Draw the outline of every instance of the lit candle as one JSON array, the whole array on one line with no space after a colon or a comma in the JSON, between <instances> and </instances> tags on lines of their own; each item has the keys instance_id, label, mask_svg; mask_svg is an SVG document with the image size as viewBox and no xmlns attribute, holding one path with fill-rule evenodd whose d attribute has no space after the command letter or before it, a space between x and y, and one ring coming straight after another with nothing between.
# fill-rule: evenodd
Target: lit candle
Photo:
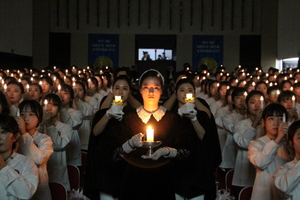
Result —
<instances>
[{"instance_id":1,"label":"lit candle","mask_svg":"<svg viewBox=\"0 0 300 200\"><path fill-rule=\"evenodd\" d=\"M294 109L295 107L295 96L293 94L292 99L292 105Z\"/></svg>"},{"instance_id":2,"label":"lit candle","mask_svg":"<svg viewBox=\"0 0 300 200\"><path fill-rule=\"evenodd\" d=\"M67 70L66 68L65 73L68 74L68 69Z\"/></svg>"},{"instance_id":3,"label":"lit candle","mask_svg":"<svg viewBox=\"0 0 300 200\"><path fill-rule=\"evenodd\" d=\"M44 104L44 109L47 110L48 108L48 101L49 100L45 99Z\"/></svg>"},{"instance_id":4,"label":"lit candle","mask_svg":"<svg viewBox=\"0 0 300 200\"><path fill-rule=\"evenodd\" d=\"M89 70L89 66L87 66L87 70Z\"/></svg>"},{"instance_id":5,"label":"lit candle","mask_svg":"<svg viewBox=\"0 0 300 200\"><path fill-rule=\"evenodd\" d=\"M4 92L7 92L7 84L5 84L4 87Z\"/></svg>"},{"instance_id":6,"label":"lit candle","mask_svg":"<svg viewBox=\"0 0 300 200\"><path fill-rule=\"evenodd\" d=\"M39 85L42 85L42 81L39 81Z\"/></svg>"},{"instance_id":7,"label":"lit candle","mask_svg":"<svg viewBox=\"0 0 300 200\"><path fill-rule=\"evenodd\" d=\"M18 82L21 82L21 79L18 79Z\"/></svg>"},{"instance_id":8,"label":"lit candle","mask_svg":"<svg viewBox=\"0 0 300 200\"><path fill-rule=\"evenodd\" d=\"M75 82L75 77L72 77L72 81Z\"/></svg>"},{"instance_id":9,"label":"lit candle","mask_svg":"<svg viewBox=\"0 0 300 200\"><path fill-rule=\"evenodd\" d=\"M192 93L187 93L185 99L184 98L185 102L186 103L194 103L194 98Z\"/></svg>"},{"instance_id":10,"label":"lit candle","mask_svg":"<svg viewBox=\"0 0 300 200\"><path fill-rule=\"evenodd\" d=\"M54 66L53 69L56 70L56 66Z\"/></svg>"},{"instance_id":11,"label":"lit candle","mask_svg":"<svg viewBox=\"0 0 300 200\"><path fill-rule=\"evenodd\" d=\"M286 115L287 114L283 113L282 122L285 123L286 121Z\"/></svg>"},{"instance_id":12,"label":"lit candle","mask_svg":"<svg viewBox=\"0 0 300 200\"><path fill-rule=\"evenodd\" d=\"M76 83L74 81L72 84L73 88L77 87L76 86Z\"/></svg>"},{"instance_id":13,"label":"lit candle","mask_svg":"<svg viewBox=\"0 0 300 200\"><path fill-rule=\"evenodd\" d=\"M30 74L32 74L32 69L30 69Z\"/></svg>"},{"instance_id":14,"label":"lit candle","mask_svg":"<svg viewBox=\"0 0 300 200\"><path fill-rule=\"evenodd\" d=\"M54 76L53 79L53 81L56 81L56 76Z\"/></svg>"},{"instance_id":15,"label":"lit candle","mask_svg":"<svg viewBox=\"0 0 300 200\"><path fill-rule=\"evenodd\" d=\"M247 92L245 90L244 94L245 100L247 96Z\"/></svg>"},{"instance_id":16,"label":"lit candle","mask_svg":"<svg viewBox=\"0 0 300 200\"><path fill-rule=\"evenodd\" d=\"M90 84L91 80L89 77L88 82L88 86L90 89Z\"/></svg>"},{"instance_id":17,"label":"lit candle","mask_svg":"<svg viewBox=\"0 0 300 200\"><path fill-rule=\"evenodd\" d=\"M20 115L20 111L18 107L16 115L18 118Z\"/></svg>"},{"instance_id":18,"label":"lit candle","mask_svg":"<svg viewBox=\"0 0 300 200\"><path fill-rule=\"evenodd\" d=\"M33 81L33 77L31 77L30 80Z\"/></svg>"},{"instance_id":19,"label":"lit candle","mask_svg":"<svg viewBox=\"0 0 300 200\"><path fill-rule=\"evenodd\" d=\"M262 95L260 98L260 108L263 109L264 107L264 97Z\"/></svg>"},{"instance_id":20,"label":"lit candle","mask_svg":"<svg viewBox=\"0 0 300 200\"><path fill-rule=\"evenodd\" d=\"M277 90L277 95L280 95L280 90Z\"/></svg>"},{"instance_id":21,"label":"lit candle","mask_svg":"<svg viewBox=\"0 0 300 200\"><path fill-rule=\"evenodd\" d=\"M290 91L293 91L293 87L292 88L291 86Z\"/></svg>"},{"instance_id":22,"label":"lit candle","mask_svg":"<svg viewBox=\"0 0 300 200\"><path fill-rule=\"evenodd\" d=\"M27 92L29 92L29 84L26 85Z\"/></svg>"},{"instance_id":23,"label":"lit candle","mask_svg":"<svg viewBox=\"0 0 300 200\"><path fill-rule=\"evenodd\" d=\"M59 83L58 88L58 92L62 91L61 90L61 85Z\"/></svg>"},{"instance_id":24,"label":"lit candle","mask_svg":"<svg viewBox=\"0 0 300 200\"><path fill-rule=\"evenodd\" d=\"M122 97L117 95L118 96L115 96L112 104L114 105L118 105L122 106L123 100L122 102Z\"/></svg>"},{"instance_id":25,"label":"lit candle","mask_svg":"<svg viewBox=\"0 0 300 200\"><path fill-rule=\"evenodd\" d=\"M147 142L154 142L154 128L153 130L151 126L148 126L147 131L146 129Z\"/></svg>"}]
</instances>

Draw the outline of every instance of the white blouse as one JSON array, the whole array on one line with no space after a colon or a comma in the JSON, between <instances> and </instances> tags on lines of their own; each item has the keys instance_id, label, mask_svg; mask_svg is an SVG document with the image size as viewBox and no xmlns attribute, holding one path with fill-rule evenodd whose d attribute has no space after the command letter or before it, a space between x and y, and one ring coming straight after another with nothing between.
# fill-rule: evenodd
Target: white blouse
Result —
<instances>
[{"instance_id":1,"label":"white blouse","mask_svg":"<svg viewBox=\"0 0 300 200\"><path fill-rule=\"evenodd\" d=\"M73 130L71 126L67 124L63 123L59 121L56 121L56 124L45 128L47 135L49 135L53 142L53 147L54 151L50 158L48 162L48 168L49 181L52 181L61 183L65 186L68 191L70 190L69 177L68 179L67 163L66 148L69 144L71 140L73 134ZM44 128L43 127L39 127L39 132L44 132Z\"/></svg>"},{"instance_id":2,"label":"white blouse","mask_svg":"<svg viewBox=\"0 0 300 200\"><path fill-rule=\"evenodd\" d=\"M234 134L233 136L236 143L238 147L235 166L235 171L234 172L232 184L236 186L244 187L249 186L253 186L255 177L255 168L250 162L247 157L248 147L250 143L250 141L255 140L256 136L256 129L252 127L252 122L249 118L244 120L243 120L236 124L234 128Z\"/></svg>"},{"instance_id":3,"label":"white blouse","mask_svg":"<svg viewBox=\"0 0 300 200\"><path fill-rule=\"evenodd\" d=\"M29 199L32 197L36 190L38 186L38 170L32 158L17 153L13 153L6 161L7 165L0 170L0 200L8 200Z\"/></svg>"},{"instance_id":4,"label":"white blouse","mask_svg":"<svg viewBox=\"0 0 300 200\"><path fill-rule=\"evenodd\" d=\"M61 116L61 120L63 123L68 124L72 127L73 131L72 137L70 143L66 149L67 158L67 162L68 164L72 164L76 166L81 166L81 145L78 130L81 125L83 121L83 116L81 112L72 108L68 108L68 109L63 108L60 112Z\"/></svg>"},{"instance_id":5,"label":"white blouse","mask_svg":"<svg viewBox=\"0 0 300 200\"><path fill-rule=\"evenodd\" d=\"M38 166L39 178L39 184L36 192L32 198L32 200L40 199L41 200L51 200L51 194L50 189L48 183L49 182L47 168L47 163L50 157L53 152L53 146L52 148L53 143L51 139L48 135L37 132L32 135L32 136L28 133L26 133L20 136L18 140L18 145L19 143L18 149L19 147L18 152L25 155L30 157L34 160L36 165Z\"/></svg>"},{"instance_id":6,"label":"white blouse","mask_svg":"<svg viewBox=\"0 0 300 200\"><path fill-rule=\"evenodd\" d=\"M290 162L287 163L277 169L273 177L274 177L275 183L276 188L278 188L286 198L288 200L296 200L300 199L300 163L296 158Z\"/></svg>"},{"instance_id":7,"label":"white blouse","mask_svg":"<svg viewBox=\"0 0 300 200\"><path fill-rule=\"evenodd\" d=\"M256 174L251 200L264 199L273 199L275 200L280 199L279 195L275 188L273 177L272 177L278 167L283 165L291 160L291 158L283 144L284 143L277 144L266 135L256 140L250 142L248 149L248 158L253 165L256 169Z\"/></svg>"}]
</instances>

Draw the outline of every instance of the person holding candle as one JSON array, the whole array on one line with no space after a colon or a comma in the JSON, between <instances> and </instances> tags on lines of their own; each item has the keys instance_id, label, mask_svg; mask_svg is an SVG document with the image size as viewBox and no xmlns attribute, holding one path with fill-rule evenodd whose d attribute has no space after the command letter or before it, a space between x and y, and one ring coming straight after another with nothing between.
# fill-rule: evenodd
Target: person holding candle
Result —
<instances>
[{"instance_id":1,"label":"person holding candle","mask_svg":"<svg viewBox=\"0 0 300 200\"><path fill-rule=\"evenodd\" d=\"M288 90L282 92L281 93L278 97L278 100L279 104L283 105L286 109L288 113L288 117L289 121L287 122L292 123L294 121L299 119L299 117L297 113L297 111L295 107L295 99L293 99L293 97L295 98L294 93Z\"/></svg>"},{"instance_id":2,"label":"person holding candle","mask_svg":"<svg viewBox=\"0 0 300 200\"><path fill-rule=\"evenodd\" d=\"M211 119L207 113L202 110L198 110L192 101L195 94L195 89L193 83L188 79L180 79L176 85L176 95L177 99L176 104L177 109L176 114L180 115L179 126L184 135L181 140L186 142L186 147L190 152L189 156L184 161L178 160L174 165L174 184L176 196L176 200L191 199L205 199L216 199L216 191L214 174L214 170L221 162L221 152L215 123L212 123ZM193 96L188 98L188 95Z\"/></svg>"},{"instance_id":3,"label":"person holding candle","mask_svg":"<svg viewBox=\"0 0 300 200\"><path fill-rule=\"evenodd\" d=\"M282 89L282 91L291 90L292 84L291 82L287 80L283 80L280 84L280 86Z\"/></svg>"},{"instance_id":4,"label":"person holding candle","mask_svg":"<svg viewBox=\"0 0 300 200\"><path fill-rule=\"evenodd\" d=\"M103 94L99 93L98 82L98 81L95 77L91 77L88 79L88 83L89 89L87 91L88 96L94 97L97 101L97 111L100 107L100 105L102 100L104 96Z\"/></svg>"},{"instance_id":5,"label":"person holding candle","mask_svg":"<svg viewBox=\"0 0 300 200\"><path fill-rule=\"evenodd\" d=\"M236 124L245 119L245 114L246 110L245 105L245 100L247 96L247 93L245 88L236 87L232 92L232 105L233 109L231 113L222 117L222 123L226 131L227 136L225 144L222 153L222 162L219 167L227 171L227 170L232 169L235 167L236 156L237 152L236 145L233 136L234 132L234 128Z\"/></svg>"},{"instance_id":6,"label":"person holding candle","mask_svg":"<svg viewBox=\"0 0 300 200\"><path fill-rule=\"evenodd\" d=\"M210 109L212 113L214 116L215 118L215 115L218 109L224 104L225 100L226 92L229 88L229 82L225 81L224 81L220 83L218 88L217 90L218 96L217 94L218 98L217 101L214 103L210 105Z\"/></svg>"},{"instance_id":7,"label":"person holding candle","mask_svg":"<svg viewBox=\"0 0 300 200\"><path fill-rule=\"evenodd\" d=\"M29 90L28 95L29 93L29 97L28 99L34 100L38 102L40 102L42 97L42 88L39 84L35 83L33 83L29 85Z\"/></svg>"},{"instance_id":8,"label":"person holding candle","mask_svg":"<svg viewBox=\"0 0 300 200\"><path fill-rule=\"evenodd\" d=\"M35 192L38 186L39 177L38 176L38 170L32 158L15 152L16 143L19 136L19 130L18 125L16 121L13 117L4 114L0 114L0 181L0 199L3 200L31 199Z\"/></svg>"},{"instance_id":9,"label":"person holding candle","mask_svg":"<svg viewBox=\"0 0 300 200\"><path fill-rule=\"evenodd\" d=\"M290 125L288 131L288 140L289 144L292 148L295 155L293 160L287 163L282 166L278 167L273 177L274 178L275 186L278 189L283 193L283 199L291 200L294 199L300 199L300 184L299 182L300 170L299 166L300 162L299 163L300 157L300 128L299 130L300 124L300 120L297 120Z\"/></svg>"},{"instance_id":10,"label":"person holding candle","mask_svg":"<svg viewBox=\"0 0 300 200\"><path fill-rule=\"evenodd\" d=\"M166 110L167 109L159 105L159 101L163 90L164 80L163 76L157 70L149 69L142 74L140 78L139 86L143 101L143 105L135 110L123 116L124 125L120 131L118 142L120 146L117 150L115 156L116 161L120 157L129 161L133 158L133 162L128 163L121 186L119 200L128 199L134 200L143 199L154 199L161 200L166 199L170 200L175 199L174 189L171 182L172 174L171 164L166 158L180 158L188 156L188 151L181 149L175 149L174 147L181 147L177 125L178 119L176 115ZM152 155L146 155L148 149L144 148L139 148L143 145L142 141L143 135L150 124L154 131L154 140L163 142L160 146L154 150ZM150 188L151 192L144 193ZM146 162L142 160L147 159ZM160 163L165 163L160 165Z\"/></svg>"},{"instance_id":11,"label":"person holding candle","mask_svg":"<svg viewBox=\"0 0 300 200\"><path fill-rule=\"evenodd\" d=\"M284 139L287 133L288 127L287 123L282 121L287 121L288 118L288 114L286 110L282 105L273 103L269 105L263 110L262 117L262 123L265 128L266 135L255 140L250 141L250 144L248 148L248 152L247 156L249 160L254 166L256 169L256 175L253 188L251 200L263 199L272 199L276 200L280 198L276 190L275 190L273 177L272 177L278 167L283 165L292 159L286 146ZM287 118L283 120L284 114Z\"/></svg>"},{"instance_id":12,"label":"person holding candle","mask_svg":"<svg viewBox=\"0 0 300 200\"><path fill-rule=\"evenodd\" d=\"M272 103L278 103L277 99L281 92L281 88L278 86L271 86L273 87L269 87L267 91L267 95L268 95L267 97L268 101L267 105L271 104Z\"/></svg>"},{"instance_id":13,"label":"person holding candle","mask_svg":"<svg viewBox=\"0 0 300 200\"><path fill-rule=\"evenodd\" d=\"M74 91L70 85L66 84L64 84L60 93L62 105L62 109L60 111L60 119L62 123L68 124L72 127L73 131L72 137L70 143L66 149L67 161L68 164L71 164L77 166L81 166L81 145L78 130L81 125L83 121L84 116L80 110L78 110L76 103L74 99Z\"/></svg>"},{"instance_id":14,"label":"person holding candle","mask_svg":"<svg viewBox=\"0 0 300 200\"><path fill-rule=\"evenodd\" d=\"M257 134L260 135L262 134L261 125L260 125L262 117L263 107L261 107L261 97L263 97L263 93L259 91L253 90L247 95L246 100L247 116L246 119L240 121L234 126L233 135L234 140L237 146L237 154L235 163L233 179L232 183L235 187L235 195L238 200L239 191L244 187L253 186L255 175L255 169L252 165L247 158L248 147L251 141L257 139Z\"/></svg>"},{"instance_id":15,"label":"person holding candle","mask_svg":"<svg viewBox=\"0 0 300 200\"><path fill-rule=\"evenodd\" d=\"M42 98L43 98L48 94L52 92L53 86L53 82L51 78L49 77L45 76L40 79L40 80L42 84L41 85L43 93Z\"/></svg>"},{"instance_id":16,"label":"person holding candle","mask_svg":"<svg viewBox=\"0 0 300 200\"><path fill-rule=\"evenodd\" d=\"M47 163L52 153L53 153L52 140L48 135L38 132L37 129L38 125L42 122L43 110L41 106L37 101L33 100L25 100L19 105L20 113L20 117L16 118L20 132L20 136L18 140L18 152L27 156L31 157L35 162L38 167L39 175L39 184L35 194L31 199L34 200L40 199L41 200L51 200L51 194L50 189L48 183Z\"/></svg>"},{"instance_id":17,"label":"person holding candle","mask_svg":"<svg viewBox=\"0 0 300 200\"><path fill-rule=\"evenodd\" d=\"M87 150L88 146L89 137L91 130L91 119L94 115L94 109L92 105L85 100L86 96L84 84L81 82L72 82L75 83L74 93L74 101L78 110L80 111L83 116L82 120L82 124L80 126L78 130L78 133L80 138L81 148L83 150Z\"/></svg>"},{"instance_id":18,"label":"person holding candle","mask_svg":"<svg viewBox=\"0 0 300 200\"><path fill-rule=\"evenodd\" d=\"M94 199L109 200L115 199L119 194L120 186L125 169L126 163L123 161L117 163L113 160L114 150L118 147L118 143L115 143L116 138L118 138L118 131L121 126L123 115L131 111L133 109L127 101L131 91L131 81L127 76L121 75L115 79L113 86L113 95L122 98L116 105L113 99L110 103L111 107L109 108L99 110L94 116L92 126L92 133L90 136L88 151L87 171L85 177L84 194L92 199ZM118 104L122 102L122 105Z\"/></svg>"},{"instance_id":19,"label":"person holding candle","mask_svg":"<svg viewBox=\"0 0 300 200\"><path fill-rule=\"evenodd\" d=\"M58 114L61 107L61 101L58 95L50 93L44 97L43 102L48 99L48 109L43 111L43 118L38 128L38 132L47 134L52 140L54 152L50 157L47 168L49 177L49 181L53 181L61 183L66 187L67 191L70 191L70 187L67 169L67 164L66 149L70 142L73 134L73 131L71 126L67 124L63 123L58 120Z\"/></svg>"},{"instance_id":20,"label":"person holding candle","mask_svg":"<svg viewBox=\"0 0 300 200\"><path fill-rule=\"evenodd\" d=\"M267 99L268 95L267 93L268 87L265 81L258 81L255 86L255 90L259 91L263 93L265 99Z\"/></svg>"},{"instance_id":21,"label":"person holding candle","mask_svg":"<svg viewBox=\"0 0 300 200\"><path fill-rule=\"evenodd\" d=\"M7 89L6 96L8 97L8 101L10 105L10 115L12 116L16 116L19 104L22 102L23 98L22 98L24 93L24 89L22 84L16 81L12 81L7 84Z\"/></svg>"}]
</instances>

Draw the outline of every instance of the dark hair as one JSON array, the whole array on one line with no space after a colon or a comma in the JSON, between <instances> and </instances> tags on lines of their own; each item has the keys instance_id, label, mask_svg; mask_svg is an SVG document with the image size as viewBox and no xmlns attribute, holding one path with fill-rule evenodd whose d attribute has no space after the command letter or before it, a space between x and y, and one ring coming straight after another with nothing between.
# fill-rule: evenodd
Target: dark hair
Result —
<instances>
[{"instance_id":1,"label":"dark hair","mask_svg":"<svg viewBox=\"0 0 300 200\"><path fill-rule=\"evenodd\" d=\"M186 76L189 80L191 78L191 74L186 71L178 71L180 72L176 72L174 78L175 81L177 81L178 77L181 76Z\"/></svg>"},{"instance_id":2,"label":"dark hair","mask_svg":"<svg viewBox=\"0 0 300 200\"><path fill-rule=\"evenodd\" d=\"M222 87L223 86L230 86L229 82L227 81L224 81L220 82L218 89L219 92Z\"/></svg>"},{"instance_id":3,"label":"dark hair","mask_svg":"<svg viewBox=\"0 0 300 200\"><path fill-rule=\"evenodd\" d=\"M114 82L112 86L114 87L115 83L120 80L122 80L126 81L129 87L129 88L131 92L132 88L131 79L126 75L121 75L117 77L114 79Z\"/></svg>"},{"instance_id":4,"label":"dark hair","mask_svg":"<svg viewBox=\"0 0 300 200\"><path fill-rule=\"evenodd\" d=\"M59 96L55 94L51 93L50 93L46 95L43 100L46 100L47 98L48 102L52 101L53 105L58 106L58 109L62 108L61 107L61 100Z\"/></svg>"},{"instance_id":5,"label":"dark hair","mask_svg":"<svg viewBox=\"0 0 300 200\"><path fill-rule=\"evenodd\" d=\"M0 114L0 127L4 130L8 132L13 133L13 135L17 135L19 133L19 129L18 124L14 118L9 115L4 114ZM13 149L15 149L16 145L16 142L14 142L12 148Z\"/></svg>"},{"instance_id":6,"label":"dark hair","mask_svg":"<svg viewBox=\"0 0 300 200\"><path fill-rule=\"evenodd\" d=\"M264 108L262 115L262 119L266 119L271 116L275 116L282 117L284 112L286 117L286 122L288 119L288 114L286 108L280 104L276 103L272 103L270 104Z\"/></svg>"},{"instance_id":7,"label":"dark hair","mask_svg":"<svg viewBox=\"0 0 300 200\"><path fill-rule=\"evenodd\" d=\"M44 77L40 78L40 81L44 81L43 80L47 82L52 88L53 84L53 81L50 77L46 76L42 76Z\"/></svg>"},{"instance_id":8,"label":"dark hair","mask_svg":"<svg viewBox=\"0 0 300 200\"><path fill-rule=\"evenodd\" d=\"M1 114L9 115L10 111L8 102L6 96L5 97L4 93L0 92L0 104L2 108L2 110Z\"/></svg>"},{"instance_id":9,"label":"dark hair","mask_svg":"<svg viewBox=\"0 0 300 200\"><path fill-rule=\"evenodd\" d=\"M293 85L294 88L299 87L300 87L300 82L298 82Z\"/></svg>"},{"instance_id":10,"label":"dark hair","mask_svg":"<svg viewBox=\"0 0 300 200\"><path fill-rule=\"evenodd\" d=\"M263 93L261 91L253 90L250 92L249 92L246 98L246 105L248 105L248 103L251 97L255 95L259 95L264 97Z\"/></svg>"},{"instance_id":11,"label":"dark hair","mask_svg":"<svg viewBox=\"0 0 300 200\"><path fill-rule=\"evenodd\" d=\"M270 95L272 91L279 90L281 92L282 91L280 87L280 86L275 85L275 86L268 87L267 92L268 95Z\"/></svg>"},{"instance_id":12,"label":"dark hair","mask_svg":"<svg viewBox=\"0 0 300 200\"><path fill-rule=\"evenodd\" d=\"M287 91L282 91L278 97L277 101L280 103L281 102L292 98L293 95L294 97L294 93L292 91L286 90Z\"/></svg>"},{"instance_id":13,"label":"dark hair","mask_svg":"<svg viewBox=\"0 0 300 200\"><path fill-rule=\"evenodd\" d=\"M211 97L210 89L214 83L220 83L216 80L213 80L209 82L208 85L208 89L209 87L208 92L208 96Z\"/></svg>"},{"instance_id":14,"label":"dark hair","mask_svg":"<svg viewBox=\"0 0 300 200\"><path fill-rule=\"evenodd\" d=\"M267 86L266 82L262 81L259 81L256 83L255 90L257 90L258 85L264 84L268 89L268 84Z\"/></svg>"},{"instance_id":15,"label":"dark hair","mask_svg":"<svg viewBox=\"0 0 300 200\"><path fill-rule=\"evenodd\" d=\"M292 87L292 83L291 82L287 80L283 80L280 84L280 88L281 86L282 90L285 84L285 83L289 83Z\"/></svg>"},{"instance_id":16,"label":"dark hair","mask_svg":"<svg viewBox=\"0 0 300 200\"><path fill-rule=\"evenodd\" d=\"M293 138L296 132L300 127L300 120L297 120L295 121L289 126L288 131L288 139L289 141L293 141Z\"/></svg>"},{"instance_id":17,"label":"dark hair","mask_svg":"<svg viewBox=\"0 0 300 200\"><path fill-rule=\"evenodd\" d=\"M72 104L74 97L74 92L73 88L69 85L68 84L64 84L63 86L62 84L62 91L68 92L70 94L71 100L69 104L69 105L72 109Z\"/></svg>"},{"instance_id":18,"label":"dark hair","mask_svg":"<svg viewBox=\"0 0 300 200\"><path fill-rule=\"evenodd\" d=\"M177 83L175 89L175 91L176 93L181 85L186 83L191 84L194 90L195 90L195 87L193 82L189 79L180 79Z\"/></svg>"},{"instance_id":19,"label":"dark hair","mask_svg":"<svg viewBox=\"0 0 300 200\"><path fill-rule=\"evenodd\" d=\"M33 100L24 100L24 102L23 100L19 106L20 112L22 112L22 111L26 106L30 106L31 111L37 116L39 123L41 123L43 118L43 112L42 107L37 101Z\"/></svg>"},{"instance_id":20,"label":"dark hair","mask_svg":"<svg viewBox=\"0 0 300 200\"><path fill-rule=\"evenodd\" d=\"M7 85L7 86L12 84L16 85L20 88L22 95L24 92L24 88L22 83L15 81L10 81Z\"/></svg>"},{"instance_id":21,"label":"dark hair","mask_svg":"<svg viewBox=\"0 0 300 200\"><path fill-rule=\"evenodd\" d=\"M90 80L95 86L97 91L98 89L98 81L95 77L91 77L87 80ZM102 80L102 79L101 78L101 80Z\"/></svg>"},{"instance_id":22,"label":"dark hair","mask_svg":"<svg viewBox=\"0 0 300 200\"><path fill-rule=\"evenodd\" d=\"M164 87L164 78L161 73L160 74L157 70L153 69L151 69L147 71L142 74L139 80L140 80L139 84L139 88L141 88L142 85L144 80L147 78L151 77L156 78L158 79L160 83L162 88Z\"/></svg>"},{"instance_id":23,"label":"dark hair","mask_svg":"<svg viewBox=\"0 0 300 200\"><path fill-rule=\"evenodd\" d=\"M75 84L77 84L81 85L81 87L83 88L84 96L86 94L86 90L85 85L84 83L80 81L76 81Z\"/></svg>"},{"instance_id":24,"label":"dark hair","mask_svg":"<svg viewBox=\"0 0 300 200\"><path fill-rule=\"evenodd\" d=\"M244 92L247 92L245 88L240 87L236 87L232 92L231 97L232 95L232 101L234 101L234 99L236 96L240 96L244 95Z\"/></svg>"}]
</instances>

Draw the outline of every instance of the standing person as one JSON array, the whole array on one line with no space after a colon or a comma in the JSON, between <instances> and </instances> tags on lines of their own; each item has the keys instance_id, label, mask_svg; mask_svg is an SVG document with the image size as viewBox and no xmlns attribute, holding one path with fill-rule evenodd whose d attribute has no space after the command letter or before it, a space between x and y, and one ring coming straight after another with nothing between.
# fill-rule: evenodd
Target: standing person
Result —
<instances>
[{"instance_id":1,"label":"standing person","mask_svg":"<svg viewBox=\"0 0 300 200\"><path fill-rule=\"evenodd\" d=\"M186 148L190 150L189 157L183 161L179 160L174 166L175 167L174 178L174 184L176 196L176 200L191 199L206 199L215 200L216 196L216 189L214 173L215 168L221 163L221 153L219 141L217 135L216 125L212 123L208 114L202 110L198 110L194 103L186 103L185 99L188 92L195 97L195 88L192 82L188 79L180 79L176 85L176 95L177 99L176 106L176 114L178 113L181 117L178 123L181 128L181 130L184 134L182 140L186 142Z\"/></svg>"},{"instance_id":2,"label":"standing person","mask_svg":"<svg viewBox=\"0 0 300 200\"><path fill-rule=\"evenodd\" d=\"M13 117L4 114L0 114L0 200L8 200L29 199L33 196L38 186L38 170L33 160L29 157L17 153L13 150L16 146L16 142L19 136L19 130L18 125L16 121Z\"/></svg>"},{"instance_id":3,"label":"standing person","mask_svg":"<svg viewBox=\"0 0 300 200\"><path fill-rule=\"evenodd\" d=\"M97 110L99 110L101 101L104 96L101 92L100 94L100 88L98 88L98 80L94 77L90 77L88 80L88 88L87 92L88 96L94 97L97 101Z\"/></svg>"},{"instance_id":4,"label":"standing person","mask_svg":"<svg viewBox=\"0 0 300 200\"><path fill-rule=\"evenodd\" d=\"M282 166L278 167L273 177L274 177L275 184L276 188L280 190L283 194L284 198L283 199L291 200L296 199L300 199L300 178L299 180L300 172L300 161L299 163L300 157L300 120L297 120L290 125L288 131L288 141L294 152L295 156L293 160L287 163Z\"/></svg>"},{"instance_id":5,"label":"standing person","mask_svg":"<svg viewBox=\"0 0 300 200\"><path fill-rule=\"evenodd\" d=\"M71 164L77 166L81 166L81 145L78 130L81 125L83 121L83 115L80 110L77 109L77 107L76 103L74 99L74 91L70 85L64 84L60 93L62 102L62 108L60 111L60 119L62 123L68 124L72 127L73 131L72 135L71 140L66 149L67 161L68 164Z\"/></svg>"},{"instance_id":6,"label":"standing person","mask_svg":"<svg viewBox=\"0 0 300 200\"><path fill-rule=\"evenodd\" d=\"M120 155L125 159L129 161L126 171L125 171L120 193L119 200L137 200L142 199L146 200L150 199L163 200L170 200L175 199L174 189L171 182L172 175L171 170L171 162L168 158L180 158L188 155L188 151L173 148L181 145L177 143L181 141L178 137L177 116L172 113L167 111L164 107L158 105L163 89L164 82L161 74L157 70L151 69L146 71L141 75L139 85L140 90L143 100L143 106L140 107L124 116L124 126L120 133L119 143L122 144L117 150L115 155ZM152 155L146 155L147 149L142 147L142 133L144 133L149 125L154 128L154 140L163 142ZM151 192L146 192L149 188Z\"/></svg>"},{"instance_id":7,"label":"standing person","mask_svg":"<svg viewBox=\"0 0 300 200\"><path fill-rule=\"evenodd\" d=\"M34 200L51 200L51 194L50 189L48 184L49 180L48 181L47 163L50 157L53 152L52 141L50 137L37 131L38 124L42 122L43 112L41 105L37 101L33 100L25 100L19 105L20 113L20 117L17 117L17 120L21 135L18 140L19 147L18 152L27 156L31 157L35 162L38 167L39 175L39 184L36 192L31 199Z\"/></svg>"},{"instance_id":8,"label":"standing person","mask_svg":"<svg viewBox=\"0 0 300 200\"><path fill-rule=\"evenodd\" d=\"M8 98L8 101L11 106L10 107L10 115L13 116L17 116L18 111L18 107L19 105L22 101L23 100L22 97L24 93L24 89L22 84L20 82L14 81L12 81L7 84L7 90L6 94Z\"/></svg>"},{"instance_id":9,"label":"standing person","mask_svg":"<svg viewBox=\"0 0 300 200\"><path fill-rule=\"evenodd\" d=\"M121 125L123 116L125 114L133 109L127 101L131 91L131 81L127 76L121 75L115 79L113 86L113 96L121 96L122 105L118 105L114 103L114 100L110 102L111 107L109 108L99 110L94 117L92 125L92 133L90 136L88 152L88 158L87 171L85 177L85 185L84 191L85 195L92 199L111 200L118 198L121 183L126 164L125 161L116 164L113 159L114 151L117 147L114 141L118 136L118 131Z\"/></svg>"},{"instance_id":10,"label":"standing person","mask_svg":"<svg viewBox=\"0 0 300 200\"><path fill-rule=\"evenodd\" d=\"M255 140L250 142L247 155L249 160L253 164L256 169L256 175L251 198L252 200L263 199L270 199L275 200L280 199L277 192L275 190L273 177L272 177L278 167L283 165L292 159L285 147L284 141L288 128L287 123L283 121L283 118L288 118L288 114L286 110L282 105L278 104L269 104L264 110L262 114L262 123L265 127L266 135ZM284 121L288 120L284 119Z\"/></svg>"},{"instance_id":11,"label":"standing person","mask_svg":"<svg viewBox=\"0 0 300 200\"><path fill-rule=\"evenodd\" d=\"M233 109L231 113L227 115L223 116L223 124L226 131L227 136L225 144L222 153L222 162L220 166L220 168L226 169L227 170L232 169L235 167L236 155L237 151L233 136L234 132L234 128L236 124L245 119L245 94L246 90L247 89L238 87L234 89L231 96L232 96L232 103Z\"/></svg>"},{"instance_id":12,"label":"standing person","mask_svg":"<svg viewBox=\"0 0 300 200\"><path fill-rule=\"evenodd\" d=\"M234 132L233 136L234 140L237 145L237 153L232 183L235 187L236 199L238 199L239 193L242 188L249 186L253 186L254 181L255 177L255 169L252 165L247 158L248 147L251 141L256 139L256 135L258 130L260 126L263 107L261 107L261 103L260 98L263 97L263 93L259 91L253 90L247 95L246 99L247 117L243 120L236 124L234 128Z\"/></svg>"},{"instance_id":13,"label":"standing person","mask_svg":"<svg viewBox=\"0 0 300 200\"><path fill-rule=\"evenodd\" d=\"M71 140L73 132L72 128L70 125L63 123L58 120L58 114L61 107L61 101L58 95L54 94L49 94L45 96L45 97L43 102L48 101L47 107L43 104L44 113L42 122L37 130L42 133L46 133L52 139L54 152L50 157L47 168L48 169L49 181L53 181L58 182L63 184L68 191L70 191L70 187L67 168L67 163L66 148L69 144Z\"/></svg>"},{"instance_id":14,"label":"standing person","mask_svg":"<svg viewBox=\"0 0 300 200\"><path fill-rule=\"evenodd\" d=\"M82 123L79 128L78 130L79 138L80 136L81 149L86 150L88 149L88 143L91 130L91 120L94 115L94 110L93 106L86 101L86 91L83 83L81 82L76 82L75 89L74 88L75 94L75 98L74 98L76 105L76 106L83 116Z\"/></svg>"}]
</instances>

